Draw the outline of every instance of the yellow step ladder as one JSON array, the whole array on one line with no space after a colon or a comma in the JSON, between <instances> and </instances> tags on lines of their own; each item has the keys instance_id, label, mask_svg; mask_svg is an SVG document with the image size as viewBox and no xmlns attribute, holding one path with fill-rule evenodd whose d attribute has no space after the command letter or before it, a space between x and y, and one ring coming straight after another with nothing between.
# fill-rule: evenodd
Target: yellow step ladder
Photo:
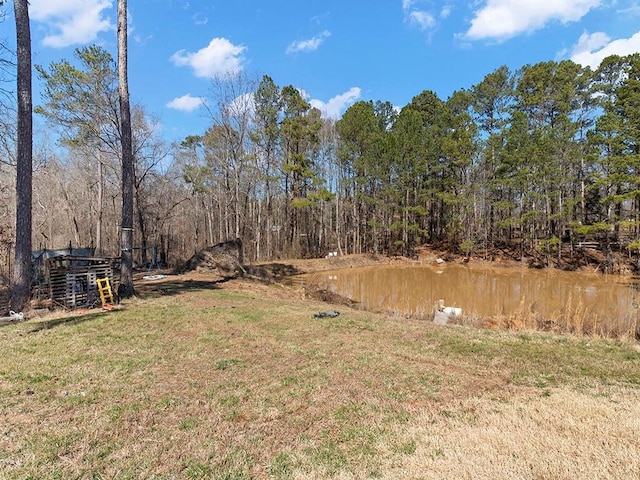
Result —
<instances>
[{"instance_id":1,"label":"yellow step ladder","mask_svg":"<svg viewBox=\"0 0 640 480\"><path fill-rule=\"evenodd\" d=\"M114 308L114 299L109 279L108 277L96 279L97 286L103 308L110 310Z\"/></svg>"}]
</instances>

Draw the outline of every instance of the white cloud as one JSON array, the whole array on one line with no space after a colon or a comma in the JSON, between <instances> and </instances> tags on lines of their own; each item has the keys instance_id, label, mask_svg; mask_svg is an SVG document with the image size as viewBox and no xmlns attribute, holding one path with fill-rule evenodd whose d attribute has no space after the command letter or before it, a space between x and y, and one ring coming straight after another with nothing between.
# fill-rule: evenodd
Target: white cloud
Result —
<instances>
[{"instance_id":1,"label":"white cloud","mask_svg":"<svg viewBox=\"0 0 640 480\"><path fill-rule=\"evenodd\" d=\"M198 13L197 13L191 17L195 25L206 25L208 22L208 17L202 15Z\"/></svg>"},{"instance_id":2,"label":"white cloud","mask_svg":"<svg viewBox=\"0 0 640 480\"><path fill-rule=\"evenodd\" d=\"M565 23L578 21L591 10L601 5L604 0L555 0L551 1L529 0L487 0L486 5L476 12L469 29L464 36L470 40L492 39L499 40L505 40L523 33L529 33L543 27L551 21L558 21Z\"/></svg>"},{"instance_id":3,"label":"white cloud","mask_svg":"<svg viewBox=\"0 0 640 480\"><path fill-rule=\"evenodd\" d=\"M165 105L169 108L186 112L191 112L195 110L204 104L204 99L200 97L194 97L189 94L187 94L180 97L176 98Z\"/></svg>"},{"instance_id":4,"label":"white cloud","mask_svg":"<svg viewBox=\"0 0 640 480\"><path fill-rule=\"evenodd\" d=\"M434 27L436 23L434 16L426 11L414 10L410 12L409 11L408 15L412 23L416 24L423 30L425 30Z\"/></svg>"},{"instance_id":5,"label":"white cloud","mask_svg":"<svg viewBox=\"0 0 640 480\"><path fill-rule=\"evenodd\" d=\"M434 15L428 11L418 7L419 4L424 3L424 0L402 0L402 8L404 13L405 21L411 24L416 25L422 30L430 29L436 26L436 20ZM443 19L447 16L446 7L443 10Z\"/></svg>"},{"instance_id":6,"label":"white cloud","mask_svg":"<svg viewBox=\"0 0 640 480\"><path fill-rule=\"evenodd\" d=\"M89 43L96 39L97 35L101 32L112 30L114 27L110 19L106 17L104 11L111 8L113 4L113 0L30 0L29 9L31 19L48 25L52 33L48 33L43 40L44 45L56 48L60 48L72 45Z\"/></svg>"},{"instance_id":7,"label":"white cloud","mask_svg":"<svg viewBox=\"0 0 640 480\"><path fill-rule=\"evenodd\" d=\"M588 66L595 70L597 69L603 59L611 55L617 55L624 56L635 53L640 52L640 31L629 38L612 40L604 32L597 32L592 34L583 33L580 37L577 43L573 46L570 58L573 61L583 66Z\"/></svg>"},{"instance_id":8,"label":"white cloud","mask_svg":"<svg viewBox=\"0 0 640 480\"><path fill-rule=\"evenodd\" d=\"M334 119L339 118L344 109L356 101L361 96L361 89L357 87L353 87L345 93L336 96L332 98L326 103L316 99L313 99L309 101L312 107L318 108L326 117Z\"/></svg>"},{"instance_id":9,"label":"white cloud","mask_svg":"<svg viewBox=\"0 0 640 480\"><path fill-rule=\"evenodd\" d=\"M254 93L245 93L235 98L224 107L225 111L232 117L238 119L248 117L253 117L255 113L255 100Z\"/></svg>"},{"instance_id":10,"label":"white cloud","mask_svg":"<svg viewBox=\"0 0 640 480\"><path fill-rule=\"evenodd\" d=\"M434 28L437 22L434 14L420 7L423 4L430 4L424 0L402 0L402 5L405 21L406 22L413 25L417 25L421 30L426 30ZM441 12L441 17L444 18L449 14L446 6Z\"/></svg>"},{"instance_id":11,"label":"white cloud","mask_svg":"<svg viewBox=\"0 0 640 480\"><path fill-rule=\"evenodd\" d=\"M402 6L405 11L411 8L412 4L413 4L413 0L402 0Z\"/></svg>"},{"instance_id":12,"label":"white cloud","mask_svg":"<svg viewBox=\"0 0 640 480\"><path fill-rule=\"evenodd\" d=\"M617 11L616 13L620 15L627 15L627 16L631 15L635 16L640 15L640 4L636 1L635 1L630 5L626 6L626 8L623 8Z\"/></svg>"},{"instance_id":13,"label":"white cloud","mask_svg":"<svg viewBox=\"0 0 640 480\"><path fill-rule=\"evenodd\" d=\"M236 73L242 70L242 65L243 59L242 54L247 47L234 45L225 38L213 38L207 46L195 52L189 52L185 50L180 50L172 55L171 60L176 66L188 66L193 68L195 75L199 77L211 78L221 74Z\"/></svg>"},{"instance_id":14,"label":"white cloud","mask_svg":"<svg viewBox=\"0 0 640 480\"><path fill-rule=\"evenodd\" d=\"M332 35L330 32L325 30L317 36L310 39L297 41L292 42L286 49L286 53L289 54L299 52L303 52L314 51L318 49L325 39Z\"/></svg>"}]
</instances>

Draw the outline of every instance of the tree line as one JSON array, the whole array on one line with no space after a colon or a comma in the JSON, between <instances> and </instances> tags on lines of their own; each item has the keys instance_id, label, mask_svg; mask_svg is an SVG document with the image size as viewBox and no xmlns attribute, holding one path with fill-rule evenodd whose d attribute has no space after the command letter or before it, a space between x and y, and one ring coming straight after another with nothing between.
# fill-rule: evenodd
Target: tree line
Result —
<instances>
[{"instance_id":1,"label":"tree line","mask_svg":"<svg viewBox=\"0 0 640 480\"><path fill-rule=\"evenodd\" d=\"M400 109L387 101L358 101L337 120L324 117L294 85L278 86L267 74L259 78L241 72L212 79L205 107L210 127L171 146L161 139L157 121L140 106L132 105L133 179L134 216L133 252L136 263L148 266L154 259L175 265L205 246L240 237L246 260L259 261L291 257L324 256L327 252L411 255L419 245L438 242L466 254L508 246L523 252L535 248L550 255L576 239L593 238L637 252L640 246L640 55L607 57L595 72L569 61L547 61L513 70L501 66L471 88L456 90L447 100L426 89ZM34 178L33 242L39 247L94 246L102 255L117 254L121 247L121 119L118 107L117 72L110 54L97 45L77 49L75 59L35 67L44 86L42 102L34 110L45 118L63 148L37 142ZM11 246L13 234L6 214L0 217L0 241ZM11 188L4 173L0 194L10 196ZM11 158L4 158L3 171L10 169Z\"/></svg>"}]
</instances>

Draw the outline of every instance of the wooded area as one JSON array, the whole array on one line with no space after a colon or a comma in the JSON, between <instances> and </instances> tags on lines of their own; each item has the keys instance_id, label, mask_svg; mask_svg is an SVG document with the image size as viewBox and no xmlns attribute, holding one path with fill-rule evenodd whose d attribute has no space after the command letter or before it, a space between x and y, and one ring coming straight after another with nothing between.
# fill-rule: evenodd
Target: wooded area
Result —
<instances>
[{"instance_id":1,"label":"wooded area","mask_svg":"<svg viewBox=\"0 0 640 480\"><path fill-rule=\"evenodd\" d=\"M456 91L447 100L426 89L400 109L384 100L356 102L337 121L323 117L293 85L279 87L268 75L257 79L243 73L213 79L206 104L210 127L170 146L161 138L158 122L139 105L133 105L131 118L134 160L134 259L139 267L159 262L177 265L205 246L240 237L246 261L323 256L329 251L410 255L418 245L439 242L467 254L510 244L522 252L531 248L552 256L568 241L591 240L637 253L640 247L640 54L608 57L595 73L568 60L526 65L514 72L504 66L489 74L478 85ZM118 69L109 53L96 45L77 49L75 58L36 67L44 91L34 111L47 119L48 131L35 132L33 187L33 248L94 247L99 255L121 255L121 121L118 100ZM8 276L15 242L15 136L6 135L0 153L0 259L3 274ZM12 110L4 108L0 118L14 132Z\"/></svg>"}]
</instances>

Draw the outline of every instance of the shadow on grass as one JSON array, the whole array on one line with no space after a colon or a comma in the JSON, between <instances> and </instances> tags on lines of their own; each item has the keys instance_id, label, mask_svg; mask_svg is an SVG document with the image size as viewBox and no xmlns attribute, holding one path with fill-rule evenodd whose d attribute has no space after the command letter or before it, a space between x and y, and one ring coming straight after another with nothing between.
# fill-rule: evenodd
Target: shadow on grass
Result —
<instances>
[{"instance_id":1,"label":"shadow on grass","mask_svg":"<svg viewBox=\"0 0 640 480\"><path fill-rule=\"evenodd\" d=\"M298 274L303 273L292 265L279 263L273 263L256 266L252 265L245 265L243 274L238 275L233 272L227 276L222 276L214 280L208 280L176 279L175 276L171 275L164 279L147 281L143 279L137 280L135 286L137 294L143 298L156 298L160 296L171 295L177 295L187 290L194 291L214 290L219 289L221 284L233 279L243 277L268 283Z\"/></svg>"},{"instance_id":2,"label":"shadow on grass","mask_svg":"<svg viewBox=\"0 0 640 480\"><path fill-rule=\"evenodd\" d=\"M223 283L229 279L224 279L213 281L187 280L173 280L169 279L168 281L144 284L139 281L136 282L136 291L138 296L142 298L155 298L167 295L177 295L185 291L199 291L219 289L218 284ZM35 333L43 330L47 330L62 326L76 325L89 321L95 320L107 314L103 309L96 309L93 312L81 315L73 315L72 311L68 316L34 323L27 333ZM0 321L0 328L6 326L14 325L23 322L19 321L7 320L5 321Z\"/></svg>"},{"instance_id":3,"label":"shadow on grass","mask_svg":"<svg viewBox=\"0 0 640 480\"><path fill-rule=\"evenodd\" d=\"M265 281L277 280L302 273L302 272L292 265L280 263L269 263L271 264L255 265L244 265L245 272L249 275Z\"/></svg>"},{"instance_id":4,"label":"shadow on grass","mask_svg":"<svg viewBox=\"0 0 640 480\"><path fill-rule=\"evenodd\" d=\"M219 289L219 285L229 279L224 279L213 281L191 280L178 280L169 278L164 281L155 281L152 283L137 283L136 288L137 294L142 298L155 298L163 296L168 296L177 295L185 291L202 291Z\"/></svg>"},{"instance_id":5,"label":"shadow on grass","mask_svg":"<svg viewBox=\"0 0 640 480\"><path fill-rule=\"evenodd\" d=\"M33 328L29 329L26 333L35 333L43 330L47 330L62 326L77 325L89 321L95 320L103 316L107 313L99 309L98 311L90 313L84 315L65 317L39 322L33 325Z\"/></svg>"}]
</instances>

